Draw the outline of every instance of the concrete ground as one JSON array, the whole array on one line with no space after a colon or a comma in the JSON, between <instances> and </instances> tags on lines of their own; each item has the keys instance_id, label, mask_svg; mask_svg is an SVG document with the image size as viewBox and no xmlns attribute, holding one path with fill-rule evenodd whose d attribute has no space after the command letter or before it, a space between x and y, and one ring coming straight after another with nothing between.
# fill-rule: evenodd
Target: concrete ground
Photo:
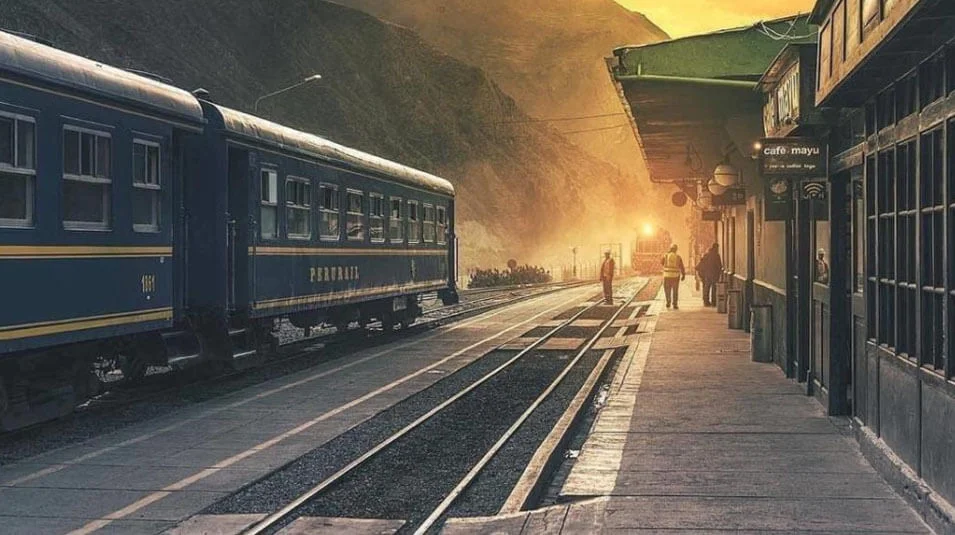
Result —
<instances>
[{"instance_id":1,"label":"concrete ground","mask_svg":"<svg viewBox=\"0 0 955 535\"><path fill-rule=\"evenodd\" d=\"M129 427L116 432L18 463L0 467L0 534L108 533L155 534L164 532L218 500L313 449L477 359L508 340L540 325L570 306L579 305L595 294L596 286L587 286L525 301L432 331L360 351L355 354Z\"/></svg>"},{"instance_id":2,"label":"concrete ground","mask_svg":"<svg viewBox=\"0 0 955 535\"><path fill-rule=\"evenodd\" d=\"M840 420L827 418L821 406L771 364L752 363L748 335L727 329L727 318L708 308L684 285L680 311L665 310L660 299L650 311L659 315L654 326L628 352L613 383L609 404L602 410L561 493L567 504L490 518L452 519L445 527L444 533L589 533L611 531L634 532L705 532L928 533L932 532L867 463Z\"/></svg>"}]
</instances>

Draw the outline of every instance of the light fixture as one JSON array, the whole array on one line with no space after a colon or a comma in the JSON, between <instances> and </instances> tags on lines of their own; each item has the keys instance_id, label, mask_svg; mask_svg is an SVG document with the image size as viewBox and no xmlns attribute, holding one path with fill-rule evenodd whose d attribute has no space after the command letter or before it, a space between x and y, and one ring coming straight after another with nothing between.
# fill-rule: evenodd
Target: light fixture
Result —
<instances>
[{"instance_id":1,"label":"light fixture","mask_svg":"<svg viewBox=\"0 0 955 535\"><path fill-rule=\"evenodd\" d=\"M722 163L715 168L713 175L713 181L717 184L727 188L735 186L739 181L739 170L734 166L728 163Z\"/></svg>"},{"instance_id":2,"label":"light fixture","mask_svg":"<svg viewBox=\"0 0 955 535\"><path fill-rule=\"evenodd\" d=\"M716 196L724 194L729 188L728 186L721 184L714 178L714 179L710 181L707 187L708 190L711 194Z\"/></svg>"}]
</instances>

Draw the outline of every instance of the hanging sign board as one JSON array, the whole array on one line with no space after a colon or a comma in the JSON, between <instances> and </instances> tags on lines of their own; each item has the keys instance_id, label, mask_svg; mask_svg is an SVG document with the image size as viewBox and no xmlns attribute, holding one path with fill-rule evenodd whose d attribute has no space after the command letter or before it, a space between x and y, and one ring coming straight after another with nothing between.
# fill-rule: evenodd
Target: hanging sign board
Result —
<instances>
[{"instance_id":1,"label":"hanging sign board","mask_svg":"<svg viewBox=\"0 0 955 535\"><path fill-rule=\"evenodd\" d=\"M816 138L767 138L761 140L758 155L761 174L765 177L772 176L786 176L792 178L810 178L827 177L828 150L826 145Z\"/></svg>"},{"instance_id":2,"label":"hanging sign board","mask_svg":"<svg viewBox=\"0 0 955 535\"><path fill-rule=\"evenodd\" d=\"M744 188L730 188L720 195L714 195L712 201L713 206L721 206L746 205L746 192Z\"/></svg>"},{"instance_id":3,"label":"hanging sign board","mask_svg":"<svg viewBox=\"0 0 955 535\"><path fill-rule=\"evenodd\" d=\"M702 221L722 221L722 212L717 210L704 210L702 213Z\"/></svg>"},{"instance_id":4,"label":"hanging sign board","mask_svg":"<svg viewBox=\"0 0 955 535\"><path fill-rule=\"evenodd\" d=\"M788 178L774 177L766 177L764 181L765 186L764 197L764 212L766 221L784 221L792 218L793 197L792 184Z\"/></svg>"}]
</instances>

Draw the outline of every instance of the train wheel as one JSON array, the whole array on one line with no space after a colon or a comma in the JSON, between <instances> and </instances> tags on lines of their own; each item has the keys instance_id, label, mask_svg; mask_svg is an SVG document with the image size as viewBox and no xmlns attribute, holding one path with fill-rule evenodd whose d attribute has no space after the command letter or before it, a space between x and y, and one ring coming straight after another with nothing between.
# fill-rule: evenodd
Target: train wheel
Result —
<instances>
[{"instance_id":1,"label":"train wheel","mask_svg":"<svg viewBox=\"0 0 955 535\"><path fill-rule=\"evenodd\" d=\"M74 404L80 404L99 393L100 389L102 383L92 367L83 367L75 372L73 383L75 399Z\"/></svg>"},{"instance_id":2,"label":"train wheel","mask_svg":"<svg viewBox=\"0 0 955 535\"><path fill-rule=\"evenodd\" d=\"M148 366L149 365L147 359L140 355L133 354L131 355L123 355L119 356L119 366L125 380L129 382L139 382L145 377Z\"/></svg>"},{"instance_id":3,"label":"train wheel","mask_svg":"<svg viewBox=\"0 0 955 535\"><path fill-rule=\"evenodd\" d=\"M122 373L119 362L121 358L117 355L112 356L104 356L98 359L94 362L93 369L96 376L101 383L109 383L118 380L118 374Z\"/></svg>"},{"instance_id":4,"label":"train wheel","mask_svg":"<svg viewBox=\"0 0 955 535\"><path fill-rule=\"evenodd\" d=\"M5 379L0 375L0 418L9 410L10 404L9 397L6 385Z\"/></svg>"}]
</instances>

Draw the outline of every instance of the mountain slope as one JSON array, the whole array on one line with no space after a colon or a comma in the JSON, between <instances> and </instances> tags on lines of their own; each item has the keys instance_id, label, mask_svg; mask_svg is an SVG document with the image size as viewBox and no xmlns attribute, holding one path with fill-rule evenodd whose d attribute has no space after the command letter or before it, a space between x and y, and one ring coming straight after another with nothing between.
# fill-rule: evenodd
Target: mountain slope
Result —
<instances>
[{"instance_id":1,"label":"mountain slope","mask_svg":"<svg viewBox=\"0 0 955 535\"><path fill-rule=\"evenodd\" d=\"M542 261L568 255L565 245L615 233L614 223L635 206L620 195L627 179L614 168L586 154L543 125L527 122L528 116L482 72L432 48L411 31L386 24L357 11L318 0L203 0L165 0L161 2L146 0L4 0L2 24L9 29L31 33L54 42L55 46L119 66L145 70L168 77L183 88L205 87L217 102L249 111L256 98L317 72L325 79L262 103L260 115L450 178L458 190L458 226L462 239L463 267L497 264L512 256L522 261Z\"/></svg>"},{"instance_id":2,"label":"mountain slope","mask_svg":"<svg viewBox=\"0 0 955 535\"><path fill-rule=\"evenodd\" d=\"M413 29L437 47L466 62L480 66L532 116L544 118L602 115L622 112L619 100L610 82L603 58L619 45L648 43L667 39L668 35L640 14L629 10L609 0L336 0L340 3L362 9L381 18ZM628 173L646 177L646 171L637 164L638 146L629 128L612 128L626 123L624 116L614 116L586 120L552 123L554 128L569 133L569 139L598 157L612 162ZM607 130L579 132L599 128Z\"/></svg>"}]
</instances>

